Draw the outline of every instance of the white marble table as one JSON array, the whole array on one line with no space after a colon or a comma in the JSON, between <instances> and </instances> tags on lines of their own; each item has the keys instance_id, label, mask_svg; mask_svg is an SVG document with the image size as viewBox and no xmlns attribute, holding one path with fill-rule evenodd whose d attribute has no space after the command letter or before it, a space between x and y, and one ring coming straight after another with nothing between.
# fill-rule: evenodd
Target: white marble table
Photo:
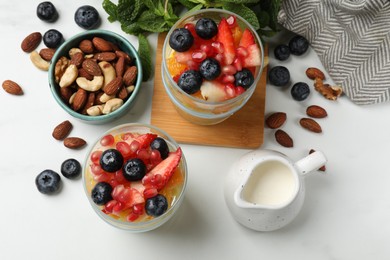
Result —
<instances>
[{"instance_id":1,"label":"white marble table","mask_svg":"<svg viewBox=\"0 0 390 260\"><path fill-rule=\"evenodd\" d=\"M101 6L101 1L53 1L60 13L60 19L54 24L44 23L35 16L35 9L40 1L10 1L0 0L0 7L0 80L13 79L22 85L25 92L23 96L13 97L0 90L0 193L1 203L0 226L0 259L172 259L309 259L388 259L390 252L388 244L390 240L390 172L389 168L390 121L389 116L390 108L389 103L364 107L356 106L344 96L335 102L328 101L314 91L307 100L300 102L292 100L288 89L279 89L267 84L266 114L278 111L286 111L289 119L283 127L295 140L295 148L285 148L275 143L272 129L265 129L265 139L262 148L278 150L296 160L306 155L311 148L324 151L328 158L326 174L316 174L306 179L307 190L305 203L300 214L289 226L274 232L264 233L248 230L234 221L225 204L223 196L223 180L234 161L250 150L188 145L181 145L187 158L190 178L184 202L174 219L155 231L139 234L131 234L114 228L104 223L95 214L89 205L80 180L73 181L63 178L64 184L61 193L55 196L46 196L39 193L34 184L35 176L45 169L57 170L65 159L73 157L83 162L88 148L77 151L69 150L51 137L53 127L67 118L75 125L71 135L81 136L91 143L106 130L121 123L136 121L146 123L150 121L153 80L144 83L134 109L124 117L107 125L90 125L74 120L57 105L51 95L47 80L47 74L34 68L27 55L20 50L20 43L25 36L34 31L44 32L52 28L58 29L67 38L83 30L73 22L73 13L82 3L96 6L104 20L99 28L115 31L126 37L137 47L137 39L121 32L119 23L111 24L106 20L107 16ZM308 66L322 67L314 51L310 49L304 56L291 58L283 63L276 61L270 53L270 65L284 64L290 69L293 82L303 81L310 83L304 73ZM327 109L329 117L320 121L323 129L323 134L310 133L299 126L298 121L309 104L320 105ZM271 50L276 43L286 42L292 34L282 33L270 42ZM156 36L152 34L149 38L155 48Z\"/></svg>"}]
</instances>

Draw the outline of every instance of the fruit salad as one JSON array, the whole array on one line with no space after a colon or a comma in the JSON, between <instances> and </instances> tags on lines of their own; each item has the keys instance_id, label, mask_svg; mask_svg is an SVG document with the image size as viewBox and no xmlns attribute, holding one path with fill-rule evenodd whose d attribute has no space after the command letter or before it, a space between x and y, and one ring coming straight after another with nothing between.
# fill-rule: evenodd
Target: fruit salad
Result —
<instances>
[{"instance_id":1,"label":"fruit salad","mask_svg":"<svg viewBox=\"0 0 390 260\"><path fill-rule=\"evenodd\" d=\"M88 156L85 171L85 180L86 190L92 204L105 215L121 221L134 223L147 221L163 215L176 203L184 188L186 168L182 159L182 152L181 148L172 144L169 140L152 132L116 131L118 132L110 132L102 137L93 148Z\"/></svg>"},{"instance_id":2,"label":"fruit salad","mask_svg":"<svg viewBox=\"0 0 390 260\"><path fill-rule=\"evenodd\" d=\"M169 45L172 50L166 58L166 65L170 75L179 87L186 93L200 99L211 102L222 102L237 97L253 86L255 82L256 74L262 65L262 53L260 46L256 37L250 29L241 27L235 15L230 15L219 20L204 16L192 21L188 21L181 27L175 28L169 36Z\"/></svg>"}]
</instances>

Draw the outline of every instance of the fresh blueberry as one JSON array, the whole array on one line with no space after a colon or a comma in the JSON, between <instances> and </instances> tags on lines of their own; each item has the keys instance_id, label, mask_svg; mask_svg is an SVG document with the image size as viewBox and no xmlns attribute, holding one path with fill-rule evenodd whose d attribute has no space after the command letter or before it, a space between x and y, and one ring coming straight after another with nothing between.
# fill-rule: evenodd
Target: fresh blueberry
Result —
<instances>
[{"instance_id":1,"label":"fresh blueberry","mask_svg":"<svg viewBox=\"0 0 390 260\"><path fill-rule=\"evenodd\" d=\"M109 183L105 182L100 182L95 185L91 192L91 197L94 203L98 205L103 205L112 200L113 199L111 194L113 190L112 186Z\"/></svg>"},{"instance_id":2,"label":"fresh blueberry","mask_svg":"<svg viewBox=\"0 0 390 260\"><path fill-rule=\"evenodd\" d=\"M62 44L63 40L63 36L59 31L54 29L49 29L43 36L43 41L45 45L49 48L54 48L54 49L58 47Z\"/></svg>"},{"instance_id":3,"label":"fresh blueberry","mask_svg":"<svg viewBox=\"0 0 390 260\"><path fill-rule=\"evenodd\" d=\"M163 138L159 137L157 137L152 141L150 145L151 149L154 149L159 151L162 159L166 159L168 157L169 153L169 148L166 142Z\"/></svg>"},{"instance_id":4,"label":"fresh blueberry","mask_svg":"<svg viewBox=\"0 0 390 260\"><path fill-rule=\"evenodd\" d=\"M147 170L145 164L141 159L137 158L134 158L127 160L123 167L123 176L129 181L137 181L142 179L145 175Z\"/></svg>"},{"instance_id":5,"label":"fresh blueberry","mask_svg":"<svg viewBox=\"0 0 390 260\"><path fill-rule=\"evenodd\" d=\"M290 75L289 71L286 67L282 66L274 66L269 72L268 76L270 83L276 86L284 86L288 84L290 80Z\"/></svg>"},{"instance_id":6,"label":"fresh blueberry","mask_svg":"<svg viewBox=\"0 0 390 260\"><path fill-rule=\"evenodd\" d=\"M195 26L195 28L196 34L200 37L204 39L210 39L216 35L217 35L218 31L218 28L216 24L213 19L207 18L202 18L198 20Z\"/></svg>"},{"instance_id":7,"label":"fresh blueberry","mask_svg":"<svg viewBox=\"0 0 390 260\"><path fill-rule=\"evenodd\" d=\"M100 165L103 170L109 172L115 172L122 168L123 162L124 160L122 155L118 150L114 149L106 149L102 154L100 160Z\"/></svg>"},{"instance_id":8,"label":"fresh blueberry","mask_svg":"<svg viewBox=\"0 0 390 260\"><path fill-rule=\"evenodd\" d=\"M58 17L58 13L55 7L51 2L47 1L43 2L41 2L37 7L36 13L39 19L40 19L47 22L52 22L56 21Z\"/></svg>"},{"instance_id":9,"label":"fresh blueberry","mask_svg":"<svg viewBox=\"0 0 390 260\"><path fill-rule=\"evenodd\" d=\"M206 59L202 61L199 67L199 71L203 78L207 80L212 80L218 77L221 73L221 67L219 63L216 59L212 58L206 58Z\"/></svg>"},{"instance_id":10,"label":"fresh blueberry","mask_svg":"<svg viewBox=\"0 0 390 260\"><path fill-rule=\"evenodd\" d=\"M52 194L56 192L60 189L61 185L61 178L59 174L52 170L47 169L43 171L36 177L35 182L38 191L44 194Z\"/></svg>"},{"instance_id":11,"label":"fresh blueberry","mask_svg":"<svg viewBox=\"0 0 390 260\"><path fill-rule=\"evenodd\" d=\"M61 166L61 172L63 176L69 179L74 179L80 176L81 170L81 164L76 159L72 159L72 158L64 161Z\"/></svg>"},{"instance_id":12,"label":"fresh blueberry","mask_svg":"<svg viewBox=\"0 0 390 260\"><path fill-rule=\"evenodd\" d=\"M200 89L202 82L202 77L200 73L198 71L194 70L188 70L183 73L180 76L177 84L183 91L189 94L193 94L200 90Z\"/></svg>"},{"instance_id":13,"label":"fresh blueberry","mask_svg":"<svg viewBox=\"0 0 390 260\"><path fill-rule=\"evenodd\" d=\"M98 11L93 7L89 5L85 5L80 7L76 10L74 17L74 19L77 25L84 29L91 29L95 28L99 25L100 19L100 17Z\"/></svg>"},{"instance_id":14,"label":"fresh blueberry","mask_svg":"<svg viewBox=\"0 0 390 260\"><path fill-rule=\"evenodd\" d=\"M274 50L274 55L276 59L283 61L288 59L290 55L290 50L288 46L283 44L276 46Z\"/></svg>"},{"instance_id":15,"label":"fresh blueberry","mask_svg":"<svg viewBox=\"0 0 390 260\"><path fill-rule=\"evenodd\" d=\"M299 55L297 56L304 54L307 50L309 46L309 43L306 38L302 37L304 36L296 35L298 36L294 36L289 42L289 47L291 54L295 55Z\"/></svg>"},{"instance_id":16,"label":"fresh blueberry","mask_svg":"<svg viewBox=\"0 0 390 260\"><path fill-rule=\"evenodd\" d=\"M298 101L302 101L306 99L309 95L310 94L310 90L309 85L303 82L299 82L295 84L294 84L292 88L291 89L291 94L294 100Z\"/></svg>"},{"instance_id":17,"label":"fresh blueberry","mask_svg":"<svg viewBox=\"0 0 390 260\"><path fill-rule=\"evenodd\" d=\"M164 195L159 194L155 196L146 200L145 207L146 213L151 216L157 217L162 215L168 208L168 202Z\"/></svg>"},{"instance_id":18,"label":"fresh blueberry","mask_svg":"<svg viewBox=\"0 0 390 260\"><path fill-rule=\"evenodd\" d=\"M240 71L239 71L234 75L235 79L235 85L243 87L244 89L248 89L254 82L254 77L250 70L249 70L245 68Z\"/></svg>"},{"instance_id":19,"label":"fresh blueberry","mask_svg":"<svg viewBox=\"0 0 390 260\"><path fill-rule=\"evenodd\" d=\"M169 39L169 44L171 48L178 52L182 52L186 51L190 49L194 42L194 38L190 31L188 29L184 28L178 28L180 29L175 29L172 33Z\"/></svg>"}]
</instances>

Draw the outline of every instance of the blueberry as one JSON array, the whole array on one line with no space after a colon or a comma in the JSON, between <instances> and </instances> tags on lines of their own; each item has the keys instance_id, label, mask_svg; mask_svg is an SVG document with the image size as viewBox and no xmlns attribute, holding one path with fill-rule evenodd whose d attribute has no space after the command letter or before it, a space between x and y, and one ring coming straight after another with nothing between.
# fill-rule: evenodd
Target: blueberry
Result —
<instances>
[{"instance_id":1,"label":"blueberry","mask_svg":"<svg viewBox=\"0 0 390 260\"><path fill-rule=\"evenodd\" d=\"M58 17L58 13L55 7L51 2L47 1L43 2L41 2L37 7L36 13L39 19L40 19L47 22L52 22L56 21Z\"/></svg>"},{"instance_id":2,"label":"blueberry","mask_svg":"<svg viewBox=\"0 0 390 260\"><path fill-rule=\"evenodd\" d=\"M49 48L56 48L62 44L63 40L63 36L59 31L54 29L49 29L43 36L43 41L45 45Z\"/></svg>"},{"instance_id":3,"label":"blueberry","mask_svg":"<svg viewBox=\"0 0 390 260\"><path fill-rule=\"evenodd\" d=\"M190 49L194 42L194 38L190 31L185 28L178 28L180 29L175 29L172 33L169 39L169 44L171 48L178 52L182 52L186 51Z\"/></svg>"},{"instance_id":4,"label":"blueberry","mask_svg":"<svg viewBox=\"0 0 390 260\"><path fill-rule=\"evenodd\" d=\"M61 166L61 172L63 176L69 179L74 179L80 176L81 170L81 164L75 159L68 159L64 161Z\"/></svg>"},{"instance_id":5,"label":"blueberry","mask_svg":"<svg viewBox=\"0 0 390 260\"><path fill-rule=\"evenodd\" d=\"M94 203L98 205L103 205L112 200L113 199L111 194L113 190L112 186L109 183L105 182L100 182L95 185L91 192L91 197Z\"/></svg>"},{"instance_id":6,"label":"blueberry","mask_svg":"<svg viewBox=\"0 0 390 260\"><path fill-rule=\"evenodd\" d=\"M123 167L123 176L129 181L137 181L142 179L145 175L147 170L145 164L141 159L137 158L134 158L127 160Z\"/></svg>"},{"instance_id":7,"label":"blueberry","mask_svg":"<svg viewBox=\"0 0 390 260\"><path fill-rule=\"evenodd\" d=\"M286 67L282 66L274 66L269 72L268 76L270 83L276 86L284 86L288 84L290 80L290 75L289 71Z\"/></svg>"},{"instance_id":8,"label":"blueberry","mask_svg":"<svg viewBox=\"0 0 390 260\"><path fill-rule=\"evenodd\" d=\"M300 101L304 100L308 97L310 93L310 90L309 85L303 82L299 82L295 84L294 84L292 88L291 89L291 94L294 100Z\"/></svg>"},{"instance_id":9,"label":"blueberry","mask_svg":"<svg viewBox=\"0 0 390 260\"><path fill-rule=\"evenodd\" d=\"M288 46L283 44L276 46L274 50L274 55L276 59L283 61L288 59L290 55L290 50Z\"/></svg>"},{"instance_id":10,"label":"blueberry","mask_svg":"<svg viewBox=\"0 0 390 260\"><path fill-rule=\"evenodd\" d=\"M188 70L186 71L180 75L178 82L178 86L185 92L189 94L193 94L200 90L200 89L202 82L202 77L200 73L198 71L194 70Z\"/></svg>"},{"instance_id":11,"label":"blueberry","mask_svg":"<svg viewBox=\"0 0 390 260\"><path fill-rule=\"evenodd\" d=\"M100 160L100 165L103 170L109 172L115 172L122 168L123 162L123 157L121 153L118 150L114 149L106 149L102 154Z\"/></svg>"},{"instance_id":12,"label":"blueberry","mask_svg":"<svg viewBox=\"0 0 390 260\"><path fill-rule=\"evenodd\" d=\"M43 171L36 177L35 182L38 191L44 194L52 194L56 192L60 189L61 185L61 178L59 174L52 170L47 169Z\"/></svg>"},{"instance_id":13,"label":"blueberry","mask_svg":"<svg viewBox=\"0 0 390 260\"><path fill-rule=\"evenodd\" d=\"M169 148L166 142L163 138L159 137L157 137L152 141L150 145L151 149L154 149L159 151L162 159L166 159L168 157L169 153Z\"/></svg>"},{"instance_id":14,"label":"blueberry","mask_svg":"<svg viewBox=\"0 0 390 260\"><path fill-rule=\"evenodd\" d=\"M297 56L304 54L307 50L309 46L309 43L306 38L303 37L299 35L295 36L289 41L289 47L291 54L295 55L299 55Z\"/></svg>"},{"instance_id":15,"label":"blueberry","mask_svg":"<svg viewBox=\"0 0 390 260\"><path fill-rule=\"evenodd\" d=\"M164 195L159 194L155 196L146 200L145 207L146 213L151 216L157 217L162 215L168 208L168 202Z\"/></svg>"},{"instance_id":16,"label":"blueberry","mask_svg":"<svg viewBox=\"0 0 390 260\"><path fill-rule=\"evenodd\" d=\"M202 61L199 67L199 71L203 78L207 80L212 80L218 77L221 73L221 67L219 63L216 59L212 58L206 58L206 59Z\"/></svg>"},{"instance_id":17,"label":"blueberry","mask_svg":"<svg viewBox=\"0 0 390 260\"><path fill-rule=\"evenodd\" d=\"M243 87L244 89L248 89L254 82L254 77L250 70L249 70L245 68L240 71L239 71L234 75L235 79L235 85Z\"/></svg>"},{"instance_id":18,"label":"blueberry","mask_svg":"<svg viewBox=\"0 0 390 260\"><path fill-rule=\"evenodd\" d=\"M196 34L200 37L204 39L210 39L216 35L217 35L218 31L218 28L216 24L213 19L207 18L202 18L198 20L195 26L195 28Z\"/></svg>"},{"instance_id":19,"label":"blueberry","mask_svg":"<svg viewBox=\"0 0 390 260\"><path fill-rule=\"evenodd\" d=\"M85 5L80 7L76 10L74 17L74 19L77 25L84 29L91 29L95 28L99 25L100 19L100 17L98 11L93 7L89 5Z\"/></svg>"}]
</instances>

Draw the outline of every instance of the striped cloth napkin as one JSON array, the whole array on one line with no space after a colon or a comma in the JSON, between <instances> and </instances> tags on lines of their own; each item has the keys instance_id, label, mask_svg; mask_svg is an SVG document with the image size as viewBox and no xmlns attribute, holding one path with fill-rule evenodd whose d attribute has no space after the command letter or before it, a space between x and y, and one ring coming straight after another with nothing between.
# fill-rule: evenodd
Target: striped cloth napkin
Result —
<instances>
[{"instance_id":1,"label":"striped cloth napkin","mask_svg":"<svg viewBox=\"0 0 390 260\"><path fill-rule=\"evenodd\" d=\"M390 100L390 0L283 0L278 20L283 27L308 39L328 73L336 84L342 86L344 93L355 103L361 105L374 104Z\"/></svg>"}]
</instances>

